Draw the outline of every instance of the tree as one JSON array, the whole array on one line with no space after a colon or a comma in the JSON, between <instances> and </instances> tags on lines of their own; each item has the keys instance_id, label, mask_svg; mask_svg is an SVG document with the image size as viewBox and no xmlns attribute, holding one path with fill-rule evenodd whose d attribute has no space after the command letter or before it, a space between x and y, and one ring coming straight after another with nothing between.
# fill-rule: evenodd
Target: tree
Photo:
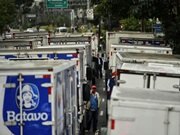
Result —
<instances>
[{"instance_id":1,"label":"tree","mask_svg":"<svg viewBox=\"0 0 180 135\"><path fill-rule=\"evenodd\" d=\"M30 11L30 7L31 7L33 2L35 1L33 0L15 0L15 5L16 3L17 9L18 9L22 8L23 10L23 14L28 13Z\"/></svg>"},{"instance_id":2,"label":"tree","mask_svg":"<svg viewBox=\"0 0 180 135\"><path fill-rule=\"evenodd\" d=\"M159 1L153 0L153 6L155 7L153 13L154 16L159 17L162 22L165 34L165 38L168 43L169 43L173 46L175 54L176 53L180 53L180 4L179 0L157 0Z\"/></svg>"},{"instance_id":3,"label":"tree","mask_svg":"<svg viewBox=\"0 0 180 135\"><path fill-rule=\"evenodd\" d=\"M136 19L136 18L132 16L130 17L129 18L120 20L121 29L123 30L132 31L140 31L140 26L139 19Z\"/></svg>"},{"instance_id":4,"label":"tree","mask_svg":"<svg viewBox=\"0 0 180 135\"><path fill-rule=\"evenodd\" d=\"M9 24L14 20L16 11L15 6L14 0L0 0L0 34L2 34L6 29Z\"/></svg>"},{"instance_id":5,"label":"tree","mask_svg":"<svg viewBox=\"0 0 180 135\"><path fill-rule=\"evenodd\" d=\"M113 27L115 27L119 26L119 20L127 17L128 15L129 17L129 11L132 4L132 0L99 0L98 4L95 9L95 14L96 18L100 18L101 17L104 21L110 31Z\"/></svg>"}]
</instances>

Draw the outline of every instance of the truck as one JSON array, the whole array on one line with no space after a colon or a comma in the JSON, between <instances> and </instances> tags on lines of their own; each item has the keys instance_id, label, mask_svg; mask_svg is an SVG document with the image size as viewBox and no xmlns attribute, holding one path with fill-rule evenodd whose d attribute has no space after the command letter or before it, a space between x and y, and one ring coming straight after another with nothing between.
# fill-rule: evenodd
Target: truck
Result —
<instances>
[{"instance_id":1,"label":"truck","mask_svg":"<svg viewBox=\"0 0 180 135\"><path fill-rule=\"evenodd\" d=\"M81 124L84 120L84 111L85 109L83 105L84 103L85 98L83 95L86 93L84 89L85 89L86 85L85 82L88 82L89 80L87 77L88 71L87 73L87 68L90 67L91 67L91 56L90 49L88 45L69 45L67 46L64 45L60 46L43 46L38 48L26 50L0 50L0 59L19 60L34 59L39 59L44 60L42 59L57 60L69 60L74 61L76 62L77 74L77 91L78 95L77 99L78 103L77 105L78 111L78 119Z\"/></svg>"},{"instance_id":2,"label":"truck","mask_svg":"<svg viewBox=\"0 0 180 135\"><path fill-rule=\"evenodd\" d=\"M30 135L34 134L39 135L77 135L78 133L77 109L76 72L76 63L73 61L57 61L45 60L37 61L16 61L0 62L0 81L1 79L0 88L1 88L0 95L0 130L1 128L0 135Z\"/></svg>"},{"instance_id":3,"label":"truck","mask_svg":"<svg viewBox=\"0 0 180 135\"><path fill-rule=\"evenodd\" d=\"M135 63L123 63L121 67L122 68L118 68L117 71L119 74L118 78L120 87L137 88L155 89L157 90L172 91L179 92L180 90L180 66L178 65L171 64L155 63L147 63L143 64Z\"/></svg>"},{"instance_id":4,"label":"truck","mask_svg":"<svg viewBox=\"0 0 180 135\"><path fill-rule=\"evenodd\" d=\"M75 44L73 45L78 44L76 45L81 44L90 44L92 52L93 53L96 55L98 52L98 40L97 35L96 35L92 33L81 33L83 34L78 33L76 34L72 34L57 36L52 36L48 38L48 44L51 45L56 45L71 44Z\"/></svg>"},{"instance_id":5,"label":"truck","mask_svg":"<svg viewBox=\"0 0 180 135\"><path fill-rule=\"evenodd\" d=\"M130 88L114 86L110 102L108 125L108 135L164 135L179 135L180 133L180 118L179 120L180 112L180 96L179 92L169 92L152 90L148 90L144 88Z\"/></svg>"},{"instance_id":6,"label":"truck","mask_svg":"<svg viewBox=\"0 0 180 135\"><path fill-rule=\"evenodd\" d=\"M41 39L10 39L8 40L0 41L0 47L6 49L15 49L13 50L18 49L33 49L37 47L37 46L41 46Z\"/></svg>"},{"instance_id":7,"label":"truck","mask_svg":"<svg viewBox=\"0 0 180 135\"><path fill-rule=\"evenodd\" d=\"M52 33L45 31L38 31L40 32L37 31L35 32L13 32L12 34L12 38L16 39L17 37L17 39L24 38L41 38L46 37L47 38L53 35L52 34Z\"/></svg>"},{"instance_id":8,"label":"truck","mask_svg":"<svg viewBox=\"0 0 180 135\"><path fill-rule=\"evenodd\" d=\"M167 46L164 41L163 38L158 38L152 33L139 32L127 31L112 32L108 31L107 33L106 31L106 51L107 55L108 55L112 44L116 44L137 45L149 46L153 45L160 46Z\"/></svg>"},{"instance_id":9,"label":"truck","mask_svg":"<svg viewBox=\"0 0 180 135\"><path fill-rule=\"evenodd\" d=\"M170 55L164 54L158 53L160 54L143 53L124 52L116 52L118 53L114 53L115 58L114 59L112 68L116 69L121 67L122 63L155 63L172 64L179 65L180 63L180 56L178 55Z\"/></svg>"},{"instance_id":10,"label":"truck","mask_svg":"<svg viewBox=\"0 0 180 135\"><path fill-rule=\"evenodd\" d=\"M164 55L172 55L172 52L174 52L172 51L172 48L169 47L159 47L159 46L126 45L126 44L112 44L110 49L110 54L109 54L109 67L112 67L112 68L115 67L117 61L117 57L123 57L123 56L121 56L121 54L124 55L125 53L132 53L132 54L136 55L135 53L138 53L137 56L138 54L141 54L142 57L143 58L144 56L146 56L146 53L147 53L147 55L149 54L149 55L152 55L153 57L156 57L157 54L158 56L161 54L164 56ZM132 59L135 59L132 57ZM155 56L153 56L154 54ZM143 56L143 55L145 55ZM152 55L153 54L153 55ZM156 54L156 55L155 54Z\"/></svg>"}]
</instances>

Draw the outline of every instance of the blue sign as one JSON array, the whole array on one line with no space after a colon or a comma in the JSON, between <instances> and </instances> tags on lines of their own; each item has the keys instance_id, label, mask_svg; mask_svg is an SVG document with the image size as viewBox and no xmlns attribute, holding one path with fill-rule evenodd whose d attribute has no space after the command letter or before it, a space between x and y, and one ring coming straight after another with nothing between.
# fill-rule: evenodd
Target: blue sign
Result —
<instances>
[{"instance_id":1,"label":"blue sign","mask_svg":"<svg viewBox=\"0 0 180 135\"><path fill-rule=\"evenodd\" d=\"M162 31L162 24L155 24L153 28L154 28L154 32L157 33L161 33Z\"/></svg>"}]
</instances>

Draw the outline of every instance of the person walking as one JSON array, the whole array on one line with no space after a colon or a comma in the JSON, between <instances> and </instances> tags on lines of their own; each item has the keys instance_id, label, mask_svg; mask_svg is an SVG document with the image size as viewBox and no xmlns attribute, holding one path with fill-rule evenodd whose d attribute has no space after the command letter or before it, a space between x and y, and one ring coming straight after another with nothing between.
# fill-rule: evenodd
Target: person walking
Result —
<instances>
[{"instance_id":1,"label":"person walking","mask_svg":"<svg viewBox=\"0 0 180 135\"><path fill-rule=\"evenodd\" d=\"M108 79L107 84L107 100L110 100L110 97L114 86L116 82L115 83L116 72L113 72L111 76L112 77Z\"/></svg>"},{"instance_id":2,"label":"person walking","mask_svg":"<svg viewBox=\"0 0 180 135\"><path fill-rule=\"evenodd\" d=\"M96 86L94 85L92 85L90 95L90 99L88 103L87 104L88 115L87 128L86 132L90 130L91 126L91 122L93 125L93 131L94 133L98 131L97 130L98 116L100 104L100 99L101 101L99 94L96 90ZM93 120L93 124L92 122Z\"/></svg>"},{"instance_id":3,"label":"person walking","mask_svg":"<svg viewBox=\"0 0 180 135\"><path fill-rule=\"evenodd\" d=\"M107 104L106 111L106 118L108 121L108 111L110 110L108 110L110 103L111 94L114 86L116 84L115 80L116 74L114 71L111 75L112 76L108 79L107 84L107 102L106 106Z\"/></svg>"}]
</instances>

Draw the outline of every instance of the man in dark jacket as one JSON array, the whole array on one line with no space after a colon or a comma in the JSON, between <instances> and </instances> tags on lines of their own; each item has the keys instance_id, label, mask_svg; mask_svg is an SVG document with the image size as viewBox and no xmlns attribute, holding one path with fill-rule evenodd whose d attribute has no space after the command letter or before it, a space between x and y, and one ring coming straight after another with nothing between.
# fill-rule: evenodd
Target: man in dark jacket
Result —
<instances>
[{"instance_id":1,"label":"man in dark jacket","mask_svg":"<svg viewBox=\"0 0 180 135\"><path fill-rule=\"evenodd\" d=\"M100 58L99 54L97 54L97 74L99 79L99 77L102 78L102 71L103 61L101 57Z\"/></svg>"},{"instance_id":2,"label":"man in dark jacket","mask_svg":"<svg viewBox=\"0 0 180 135\"><path fill-rule=\"evenodd\" d=\"M116 73L115 72L113 73L112 74L111 78L108 79L107 84L107 99L109 100L114 86L116 82L115 81Z\"/></svg>"}]
</instances>

